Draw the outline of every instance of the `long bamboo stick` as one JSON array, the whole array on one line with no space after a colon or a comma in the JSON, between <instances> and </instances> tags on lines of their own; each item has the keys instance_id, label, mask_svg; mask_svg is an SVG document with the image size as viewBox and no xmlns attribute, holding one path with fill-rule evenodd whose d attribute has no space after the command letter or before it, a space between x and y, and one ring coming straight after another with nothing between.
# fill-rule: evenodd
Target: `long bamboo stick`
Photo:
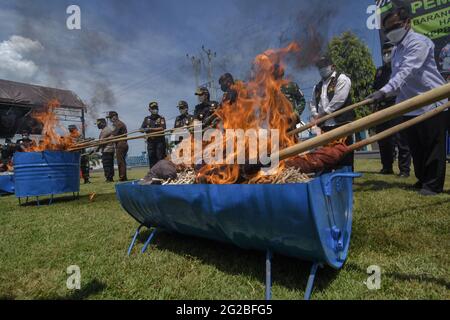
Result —
<instances>
[{"instance_id":1,"label":"long bamboo stick","mask_svg":"<svg viewBox=\"0 0 450 320\"><path fill-rule=\"evenodd\" d=\"M141 135L132 137L125 137L107 141L100 141L96 144L94 144L87 146L74 146L68 149L67 151L77 151L88 148L98 147L106 144L132 140L145 139L158 137L162 137L168 134L143 134L145 135ZM202 133L206 130L201 130L203 131L196 131L192 133L200 132Z\"/></svg>"},{"instance_id":2,"label":"long bamboo stick","mask_svg":"<svg viewBox=\"0 0 450 320\"><path fill-rule=\"evenodd\" d=\"M287 133L290 135L294 135L305 131L312 128L317 125L322 123L328 120L336 117L350 111L362 106L374 103L374 99L367 99L365 100L360 102L346 107L335 112L320 118L315 121L311 122L308 124L302 126Z\"/></svg>"},{"instance_id":3,"label":"long bamboo stick","mask_svg":"<svg viewBox=\"0 0 450 320\"><path fill-rule=\"evenodd\" d=\"M354 133L359 132L382 123L393 119L405 114L450 97L450 83L437 88L433 89L425 93L378 112L372 114L364 118L358 120L323 134L315 138L305 141L274 154L272 156L273 161L286 159L293 156L303 153L307 151L327 144L338 139L346 137Z\"/></svg>"},{"instance_id":4,"label":"long bamboo stick","mask_svg":"<svg viewBox=\"0 0 450 320\"><path fill-rule=\"evenodd\" d=\"M446 103L446 104L425 113L419 116L415 117L410 120L404 122L386 130L349 146L349 151L354 151L362 148L370 144L377 142L395 134L410 127L427 120L441 113L450 107L450 103Z\"/></svg>"},{"instance_id":5,"label":"long bamboo stick","mask_svg":"<svg viewBox=\"0 0 450 320\"><path fill-rule=\"evenodd\" d=\"M134 134L140 132L140 128L139 130L136 130L120 135L97 140L94 139L90 141L84 141L73 145L75 147L87 146L93 143L100 142L98 141L106 142L106 141L119 138Z\"/></svg>"},{"instance_id":6,"label":"long bamboo stick","mask_svg":"<svg viewBox=\"0 0 450 320\"><path fill-rule=\"evenodd\" d=\"M122 141L133 140L141 138L147 138L164 136L172 134L173 131L178 130L191 129L197 126L193 124L188 126L178 128L168 129L161 131L144 135L138 136L138 138L134 137L126 137L129 135L144 131L141 129L128 133L121 135L93 141L87 144L76 144L71 147L74 148L89 148L103 145L105 144L118 142ZM122 138L126 138L124 139L116 141Z\"/></svg>"}]
</instances>

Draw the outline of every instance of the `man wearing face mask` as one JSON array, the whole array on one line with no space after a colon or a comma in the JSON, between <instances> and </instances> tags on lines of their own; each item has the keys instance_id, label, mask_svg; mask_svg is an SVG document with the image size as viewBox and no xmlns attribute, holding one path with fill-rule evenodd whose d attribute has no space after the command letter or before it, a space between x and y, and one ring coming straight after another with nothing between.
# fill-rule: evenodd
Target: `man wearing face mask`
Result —
<instances>
[{"instance_id":1,"label":"man wearing face mask","mask_svg":"<svg viewBox=\"0 0 450 320\"><path fill-rule=\"evenodd\" d=\"M399 177L409 177L410 173L411 157L406 137L403 131L394 135L389 137L378 142L380 151L380 155L382 164L382 168L379 174L394 174L393 166L395 155L395 148L398 147L398 163L400 172ZM383 66L377 69L375 79L373 86L373 90L379 90L389 82L391 75L391 61L393 45L389 43L385 43L383 47ZM396 125L401 123L401 117L381 124L376 127L376 132L379 133L384 131ZM390 98L380 102L375 105L377 111L393 106L396 100L395 96L390 97Z\"/></svg>"},{"instance_id":2,"label":"man wearing face mask","mask_svg":"<svg viewBox=\"0 0 450 320\"><path fill-rule=\"evenodd\" d=\"M176 117L174 128L181 128L185 127L190 126L192 125L194 121L194 117L188 113L188 103L185 101L181 101L178 103L178 107L180 114L177 118ZM175 142L175 144L179 144L183 139L183 137L179 137L178 141Z\"/></svg>"},{"instance_id":3,"label":"man wearing face mask","mask_svg":"<svg viewBox=\"0 0 450 320\"><path fill-rule=\"evenodd\" d=\"M313 89L312 99L310 103L310 108L311 114L314 119L318 119L353 104L350 93L352 84L350 78L344 74L337 72L335 66L329 57L322 57L316 64L322 79ZM320 128L324 133L330 131L348 123L355 119L355 115L354 111L350 111L341 115L326 121ZM354 166L354 154L350 153L338 164L342 166ZM345 144L349 145L353 143L353 136L348 136Z\"/></svg>"},{"instance_id":4,"label":"man wearing face mask","mask_svg":"<svg viewBox=\"0 0 450 320\"><path fill-rule=\"evenodd\" d=\"M159 106L157 102L151 102L149 105L149 110L151 115L146 117L143 122L141 127L141 131L150 134L160 134L160 135L148 138L147 143L147 148L150 170L157 163L162 160L166 157L166 141L165 136L163 133L166 128L166 122L165 118L159 115Z\"/></svg>"},{"instance_id":5,"label":"man wearing face mask","mask_svg":"<svg viewBox=\"0 0 450 320\"><path fill-rule=\"evenodd\" d=\"M395 46L392 58L392 73L391 78L387 84L369 97L379 102L393 95L397 95L396 102L399 103L446 84L438 70L435 58L435 46L429 38L413 31L411 27L411 16L408 5L398 1L393 1L393 8L383 19L382 24L387 37ZM418 180L414 186L421 195L428 196L435 195L442 192L444 187L446 167L446 158L445 123L446 113L444 112L430 119L405 130L414 164L415 174ZM403 120L409 120L435 108L445 102L441 101L406 114Z\"/></svg>"},{"instance_id":6,"label":"man wearing face mask","mask_svg":"<svg viewBox=\"0 0 450 320\"><path fill-rule=\"evenodd\" d=\"M126 159L129 147L127 141L121 141L115 143L117 165L118 163L119 178L121 182L127 181L127 172ZM118 113L114 111L110 111L107 117L111 121L113 125L113 129L112 136L124 136L127 132L127 128L125 124L120 120L119 121Z\"/></svg>"},{"instance_id":7,"label":"man wearing face mask","mask_svg":"<svg viewBox=\"0 0 450 320\"><path fill-rule=\"evenodd\" d=\"M198 97L199 103L195 108L194 112L194 116L195 120L202 122L203 126L204 124L205 126L207 121L213 113L212 110L209 90L205 87L201 87L196 90L195 95Z\"/></svg>"},{"instance_id":8,"label":"man wearing face mask","mask_svg":"<svg viewBox=\"0 0 450 320\"><path fill-rule=\"evenodd\" d=\"M113 142L105 145L99 146L96 151L102 153L101 158L106 182L114 182L114 156L115 148ZM109 127L107 125L106 119L102 118L96 121L97 126L100 131L99 140L110 138L112 135L112 129Z\"/></svg>"},{"instance_id":9,"label":"man wearing face mask","mask_svg":"<svg viewBox=\"0 0 450 320\"><path fill-rule=\"evenodd\" d=\"M221 89L224 93L221 104L227 103L232 104L236 102L237 100L237 91L232 87L235 83L233 76L229 73L224 73L219 79L219 84L221 88Z\"/></svg>"}]
</instances>

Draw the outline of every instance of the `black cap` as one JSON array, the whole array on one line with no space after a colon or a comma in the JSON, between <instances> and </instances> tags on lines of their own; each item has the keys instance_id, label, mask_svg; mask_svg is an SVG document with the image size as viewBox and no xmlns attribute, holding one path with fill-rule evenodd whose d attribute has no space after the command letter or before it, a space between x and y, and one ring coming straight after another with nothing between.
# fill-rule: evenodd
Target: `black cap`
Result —
<instances>
[{"instance_id":1,"label":"black cap","mask_svg":"<svg viewBox=\"0 0 450 320\"><path fill-rule=\"evenodd\" d=\"M118 116L118 113L114 111L110 111L106 117L107 118L112 118L114 116Z\"/></svg>"},{"instance_id":2,"label":"black cap","mask_svg":"<svg viewBox=\"0 0 450 320\"><path fill-rule=\"evenodd\" d=\"M187 102L182 100L181 102L180 100L177 106L179 108L188 108L188 104Z\"/></svg>"},{"instance_id":3,"label":"black cap","mask_svg":"<svg viewBox=\"0 0 450 320\"><path fill-rule=\"evenodd\" d=\"M149 103L149 108L152 109L159 109L159 106L157 102L154 101Z\"/></svg>"},{"instance_id":4,"label":"black cap","mask_svg":"<svg viewBox=\"0 0 450 320\"><path fill-rule=\"evenodd\" d=\"M234 83L234 79L232 75L230 73L226 73L222 75L219 79L219 83L221 84L226 82L227 81Z\"/></svg>"},{"instance_id":5,"label":"black cap","mask_svg":"<svg viewBox=\"0 0 450 320\"><path fill-rule=\"evenodd\" d=\"M77 126L75 125L69 125L68 128L69 131L76 130L78 130Z\"/></svg>"},{"instance_id":6,"label":"black cap","mask_svg":"<svg viewBox=\"0 0 450 320\"><path fill-rule=\"evenodd\" d=\"M204 87L199 87L198 89L197 87L197 91L196 89L195 95L200 96L205 94L209 95L209 91L208 88Z\"/></svg>"},{"instance_id":7,"label":"black cap","mask_svg":"<svg viewBox=\"0 0 450 320\"><path fill-rule=\"evenodd\" d=\"M320 70L320 68L329 67L327 66L333 65L333 63L332 59L328 56L321 56L318 61L317 60L316 65Z\"/></svg>"}]
</instances>

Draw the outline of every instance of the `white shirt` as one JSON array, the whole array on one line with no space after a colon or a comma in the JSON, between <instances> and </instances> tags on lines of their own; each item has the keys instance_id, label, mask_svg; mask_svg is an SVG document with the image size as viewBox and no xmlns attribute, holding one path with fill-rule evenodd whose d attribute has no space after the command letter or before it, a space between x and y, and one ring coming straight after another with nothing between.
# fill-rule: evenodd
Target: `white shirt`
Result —
<instances>
[{"instance_id":1,"label":"white shirt","mask_svg":"<svg viewBox=\"0 0 450 320\"><path fill-rule=\"evenodd\" d=\"M312 100L311 98L310 107L311 115L315 117L319 116L322 117L326 115L334 112L341 108L345 103L350 93L351 87L351 79L344 74L341 74L338 78L333 99L329 102L328 95L328 87L332 79L336 77L337 73L336 70L330 78L325 81L322 87L321 96L318 106L316 106L315 96L316 86L313 89ZM329 119L323 124L326 126L335 126L336 124L335 119Z\"/></svg>"}]
</instances>

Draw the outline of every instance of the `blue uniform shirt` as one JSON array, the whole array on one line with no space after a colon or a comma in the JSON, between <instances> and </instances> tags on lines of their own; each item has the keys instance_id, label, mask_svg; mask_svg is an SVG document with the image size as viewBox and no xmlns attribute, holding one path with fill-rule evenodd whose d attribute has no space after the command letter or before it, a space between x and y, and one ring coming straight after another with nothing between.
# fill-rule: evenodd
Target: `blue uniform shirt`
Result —
<instances>
[{"instance_id":1,"label":"blue uniform shirt","mask_svg":"<svg viewBox=\"0 0 450 320\"><path fill-rule=\"evenodd\" d=\"M397 95L396 103L399 103L435 88L442 86L446 83L441 74L439 73L435 59L435 47L433 42L427 37L417 33L411 29L402 41L394 49L392 59L392 73L390 81L380 90L389 95ZM444 102L438 102L438 103L430 105L407 114L407 116L417 116L433 109Z\"/></svg>"}]
</instances>

